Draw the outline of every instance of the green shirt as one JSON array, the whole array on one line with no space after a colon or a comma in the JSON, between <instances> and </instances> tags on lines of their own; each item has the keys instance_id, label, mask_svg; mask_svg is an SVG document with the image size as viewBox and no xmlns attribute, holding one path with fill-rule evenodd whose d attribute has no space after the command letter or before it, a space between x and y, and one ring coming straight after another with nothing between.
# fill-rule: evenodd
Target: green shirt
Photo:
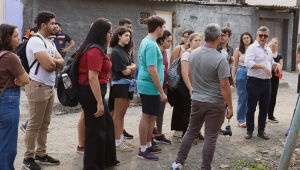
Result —
<instances>
[{"instance_id":1,"label":"green shirt","mask_svg":"<svg viewBox=\"0 0 300 170\"><path fill-rule=\"evenodd\" d=\"M155 40L152 39L148 37L145 37L142 41L139 48L138 57L139 61L138 62L138 77L137 81L139 93L149 95L159 95L159 91L158 90L155 86L149 73L147 67L150 66L155 66L157 67L157 71L160 79L161 86L163 85L164 77L163 61L163 57L159 48Z\"/></svg>"}]
</instances>

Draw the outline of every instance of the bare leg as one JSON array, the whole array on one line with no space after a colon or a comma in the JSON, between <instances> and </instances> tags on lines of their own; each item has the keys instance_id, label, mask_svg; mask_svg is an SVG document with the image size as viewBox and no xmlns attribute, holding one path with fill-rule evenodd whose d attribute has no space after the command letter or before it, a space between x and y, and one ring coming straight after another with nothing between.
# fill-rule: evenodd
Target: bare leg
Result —
<instances>
[{"instance_id":1,"label":"bare leg","mask_svg":"<svg viewBox=\"0 0 300 170\"><path fill-rule=\"evenodd\" d=\"M124 117L126 113L128 107L130 103L130 99L120 98L115 98L114 107L114 117L113 117L115 132L115 139L118 140L120 139L122 134L123 134L124 124Z\"/></svg>"},{"instance_id":2,"label":"bare leg","mask_svg":"<svg viewBox=\"0 0 300 170\"><path fill-rule=\"evenodd\" d=\"M150 124L151 119L151 115L143 113L140 121L139 128L140 144L142 146L143 146L147 145L147 141L149 134L148 135L149 131L150 127L151 127L151 122ZM152 135L152 131L151 130L150 135Z\"/></svg>"},{"instance_id":3,"label":"bare leg","mask_svg":"<svg viewBox=\"0 0 300 170\"><path fill-rule=\"evenodd\" d=\"M79 147L84 147L85 141L84 142L85 138L85 123L84 116L84 112L85 111L81 110L81 114L80 118L78 122L78 143Z\"/></svg>"}]
</instances>

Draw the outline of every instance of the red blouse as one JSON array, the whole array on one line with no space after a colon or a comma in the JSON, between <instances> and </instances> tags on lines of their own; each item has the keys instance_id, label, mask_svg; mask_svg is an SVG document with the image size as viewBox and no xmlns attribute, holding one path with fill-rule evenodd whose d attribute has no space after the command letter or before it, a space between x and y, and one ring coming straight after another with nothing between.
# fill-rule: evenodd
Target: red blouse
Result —
<instances>
[{"instance_id":1,"label":"red blouse","mask_svg":"<svg viewBox=\"0 0 300 170\"><path fill-rule=\"evenodd\" d=\"M108 83L109 75L112 65L112 64L108 57L104 55L102 55L101 51L97 48L92 48L88 50L81 56L79 63L79 68L78 83L81 84L88 78L88 71L90 70L99 72L98 78L100 84L104 84ZM89 81L87 81L85 85L89 85Z\"/></svg>"}]
</instances>

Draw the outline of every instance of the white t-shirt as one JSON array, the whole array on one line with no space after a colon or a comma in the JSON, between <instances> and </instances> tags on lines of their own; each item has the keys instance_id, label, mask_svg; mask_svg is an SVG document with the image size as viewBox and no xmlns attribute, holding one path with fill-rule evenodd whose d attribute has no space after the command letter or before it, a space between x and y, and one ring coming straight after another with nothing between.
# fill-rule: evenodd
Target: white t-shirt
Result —
<instances>
[{"instance_id":1,"label":"white t-shirt","mask_svg":"<svg viewBox=\"0 0 300 170\"><path fill-rule=\"evenodd\" d=\"M36 58L35 58L34 54L38 52L45 51L47 51L53 59L55 57L55 53L57 50L55 45L51 40L47 39L44 38L41 34L37 33L40 37L41 36L44 42L38 37L34 37L30 38L27 44L26 49L26 53L29 66L31 65ZM54 86L55 84L55 77L56 79L55 71L50 72L46 71L40 64L37 75L35 75L36 68L38 64L38 62L36 62L30 70L29 75L30 79L37 81L49 86ZM47 48L45 48L45 44L44 43L45 41Z\"/></svg>"}]
</instances>

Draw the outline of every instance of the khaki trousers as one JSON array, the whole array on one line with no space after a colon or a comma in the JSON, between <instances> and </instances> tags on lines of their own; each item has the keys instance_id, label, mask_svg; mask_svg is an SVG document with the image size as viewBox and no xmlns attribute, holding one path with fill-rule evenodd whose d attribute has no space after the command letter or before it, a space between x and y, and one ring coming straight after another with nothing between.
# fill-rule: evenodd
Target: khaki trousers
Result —
<instances>
[{"instance_id":1,"label":"khaki trousers","mask_svg":"<svg viewBox=\"0 0 300 170\"><path fill-rule=\"evenodd\" d=\"M25 86L26 95L28 100L29 106L29 119L25 135L25 142L26 150L24 155L25 159L32 157L33 159L34 155L43 156L46 154L46 143L47 137L48 127L50 123L50 117L52 112L54 101L55 92L54 87L51 87L39 82L32 80L31 79L29 84Z\"/></svg>"}]
</instances>

